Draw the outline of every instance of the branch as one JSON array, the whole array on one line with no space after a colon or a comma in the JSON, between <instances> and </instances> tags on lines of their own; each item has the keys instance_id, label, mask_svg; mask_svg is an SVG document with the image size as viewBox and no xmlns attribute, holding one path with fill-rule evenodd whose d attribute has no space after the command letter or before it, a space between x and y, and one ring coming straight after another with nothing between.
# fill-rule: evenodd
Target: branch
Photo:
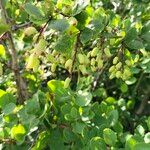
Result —
<instances>
[{"instance_id":1,"label":"branch","mask_svg":"<svg viewBox=\"0 0 150 150\"><path fill-rule=\"evenodd\" d=\"M20 24L12 26L12 31L15 31L21 28L24 28L29 26L33 23L30 22L26 22L28 23Z\"/></svg>"},{"instance_id":2,"label":"branch","mask_svg":"<svg viewBox=\"0 0 150 150\"><path fill-rule=\"evenodd\" d=\"M41 29L37 38L36 43L38 42L45 29L50 21L51 21L52 17L50 17L43 27Z\"/></svg>"},{"instance_id":3,"label":"branch","mask_svg":"<svg viewBox=\"0 0 150 150\"><path fill-rule=\"evenodd\" d=\"M8 32L7 32L9 45L9 50L10 48L9 52L11 56L12 70L14 74L17 87L18 99L18 103L21 104L24 102L27 97L27 94L26 85L23 79L20 74L18 60L17 55L17 51L16 51L12 36L11 31L10 31ZM6 11L3 5L2 0L0 0L0 7L2 11L2 13L4 17L5 22L8 24L9 24L9 19Z\"/></svg>"},{"instance_id":4,"label":"branch","mask_svg":"<svg viewBox=\"0 0 150 150\"><path fill-rule=\"evenodd\" d=\"M73 71L76 60L76 59L78 48L80 41L79 36L80 38L80 32L77 36L77 37L74 48L74 54L72 63L72 67L70 73L70 78L72 78Z\"/></svg>"},{"instance_id":5,"label":"branch","mask_svg":"<svg viewBox=\"0 0 150 150\"><path fill-rule=\"evenodd\" d=\"M97 85L99 79L101 75L102 75L109 63L109 59L105 64L101 70L99 68L98 73L94 80L92 84L93 84L92 87L92 91L94 91Z\"/></svg>"},{"instance_id":6,"label":"branch","mask_svg":"<svg viewBox=\"0 0 150 150\"><path fill-rule=\"evenodd\" d=\"M0 143L13 144L17 143L16 142L15 140L7 138L3 139L0 139Z\"/></svg>"},{"instance_id":7,"label":"branch","mask_svg":"<svg viewBox=\"0 0 150 150\"><path fill-rule=\"evenodd\" d=\"M142 72L138 81L133 91L133 95L135 95L138 89L140 84L143 77L144 73Z\"/></svg>"},{"instance_id":8,"label":"branch","mask_svg":"<svg viewBox=\"0 0 150 150\"><path fill-rule=\"evenodd\" d=\"M141 102L140 106L139 107L136 112L137 115L141 115L146 107L146 106L148 103L148 96L145 96Z\"/></svg>"}]
</instances>

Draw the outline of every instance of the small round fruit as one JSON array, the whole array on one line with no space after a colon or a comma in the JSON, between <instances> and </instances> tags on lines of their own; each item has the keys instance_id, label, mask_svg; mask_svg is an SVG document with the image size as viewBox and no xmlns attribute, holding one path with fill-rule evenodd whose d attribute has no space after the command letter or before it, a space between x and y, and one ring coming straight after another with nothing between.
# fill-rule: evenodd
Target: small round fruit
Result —
<instances>
[{"instance_id":1,"label":"small round fruit","mask_svg":"<svg viewBox=\"0 0 150 150\"><path fill-rule=\"evenodd\" d=\"M30 36L37 33L37 32L36 28L32 27L29 27L24 30L24 34L27 36Z\"/></svg>"},{"instance_id":2,"label":"small round fruit","mask_svg":"<svg viewBox=\"0 0 150 150\"><path fill-rule=\"evenodd\" d=\"M93 57L91 60L91 65L94 66L95 66L96 62L96 61Z\"/></svg>"},{"instance_id":3,"label":"small round fruit","mask_svg":"<svg viewBox=\"0 0 150 150\"><path fill-rule=\"evenodd\" d=\"M54 63L53 63L51 67L51 72L55 72L56 70L57 65Z\"/></svg>"},{"instance_id":4,"label":"small round fruit","mask_svg":"<svg viewBox=\"0 0 150 150\"><path fill-rule=\"evenodd\" d=\"M80 52L78 55L78 59L80 64L84 64L85 60L84 54L83 56Z\"/></svg>"},{"instance_id":5,"label":"small round fruit","mask_svg":"<svg viewBox=\"0 0 150 150\"><path fill-rule=\"evenodd\" d=\"M109 72L112 72L116 70L115 66L114 65L109 68Z\"/></svg>"},{"instance_id":6,"label":"small round fruit","mask_svg":"<svg viewBox=\"0 0 150 150\"><path fill-rule=\"evenodd\" d=\"M122 64L120 61L116 66L116 68L117 70L121 68Z\"/></svg>"},{"instance_id":7,"label":"small round fruit","mask_svg":"<svg viewBox=\"0 0 150 150\"><path fill-rule=\"evenodd\" d=\"M113 62L113 64L117 64L117 63L119 59L118 57L114 57Z\"/></svg>"},{"instance_id":8,"label":"small round fruit","mask_svg":"<svg viewBox=\"0 0 150 150\"><path fill-rule=\"evenodd\" d=\"M110 49L109 48L105 48L104 51L104 52L107 57L111 57Z\"/></svg>"},{"instance_id":9,"label":"small round fruit","mask_svg":"<svg viewBox=\"0 0 150 150\"><path fill-rule=\"evenodd\" d=\"M126 60L125 62L128 66L132 66L132 64L130 60Z\"/></svg>"},{"instance_id":10,"label":"small round fruit","mask_svg":"<svg viewBox=\"0 0 150 150\"><path fill-rule=\"evenodd\" d=\"M91 56L94 57L98 54L99 49L96 47L91 51Z\"/></svg>"},{"instance_id":11,"label":"small round fruit","mask_svg":"<svg viewBox=\"0 0 150 150\"><path fill-rule=\"evenodd\" d=\"M100 70L103 66L103 60L101 59L99 60L98 61L98 67Z\"/></svg>"},{"instance_id":12,"label":"small round fruit","mask_svg":"<svg viewBox=\"0 0 150 150\"><path fill-rule=\"evenodd\" d=\"M71 78L67 77L64 83L64 88L68 88L71 81Z\"/></svg>"},{"instance_id":13,"label":"small round fruit","mask_svg":"<svg viewBox=\"0 0 150 150\"><path fill-rule=\"evenodd\" d=\"M79 65L79 70L83 73L81 74L86 75L87 73L87 71L85 65Z\"/></svg>"},{"instance_id":14,"label":"small round fruit","mask_svg":"<svg viewBox=\"0 0 150 150\"><path fill-rule=\"evenodd\" d=\"M72 67L72 63L73 63L72 59L68 59L65 64L65 68L68 69L70 69Z\"/></svg>"}]
</instances>

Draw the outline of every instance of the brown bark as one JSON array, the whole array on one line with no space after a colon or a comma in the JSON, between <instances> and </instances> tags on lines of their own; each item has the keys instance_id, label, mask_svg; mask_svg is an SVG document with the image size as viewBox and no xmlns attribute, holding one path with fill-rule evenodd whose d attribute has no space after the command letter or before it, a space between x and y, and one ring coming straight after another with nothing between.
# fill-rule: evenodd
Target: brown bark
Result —
<instances>
[{"instance_id":1,"label":"brown bark","mask_svg":"<svg viewBox=\"0 0 150 150\"><path fill-rule=\"evenodd\" d=\"M7 32L8 37L7 39L9 43L8 44L9 48L9 52L11 56L11 68L14 74L14 77L16 82L18 97L18 103L21 104L26 100L27 96L27 91L26 84L20 73L18 59L17 55L17 51L16 51L12 36L11 29L9 29L11 30ZM3 5L3 4L2 0L0 0L0 7L4 18L3 18L6 23L9 24L9 19L6 11Z\"/></svg>"}]
</instances>

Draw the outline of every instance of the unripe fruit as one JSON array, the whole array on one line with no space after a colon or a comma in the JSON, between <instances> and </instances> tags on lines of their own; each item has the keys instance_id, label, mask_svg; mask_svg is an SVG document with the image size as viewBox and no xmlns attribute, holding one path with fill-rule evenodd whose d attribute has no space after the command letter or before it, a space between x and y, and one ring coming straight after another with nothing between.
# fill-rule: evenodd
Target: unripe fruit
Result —
<instances>
[{"instance_id":1,"label":"unripe fruit","mask_svg":"<svg viewBox=\"0 0 150 150\"><path fill-rule=\"evenodd\" d=\"M73 63L72 59L68 59L65 64L65 68L68 69L70 69L72 67L72 63Z\"/></svg>"},{"instance_id":2,"label":"unripe fruit","mask_svg":"<svg viewBox=\"0 0 150 150\"><path fill-rule=\"evenodd\" d=\"M122 64L120 61L116 66L116 68L117 70L121 68Z\"/></svg>"},{"instance_id":3,"label":"unripe fruit","mask_svg":"<svg viewBox=\"0 0 150 150\"><path fill-rule=\"evenodd\" d=\"M16 9L15 14L17 16L19 16L20 12L20 9Z\"/></svg>"},{"instance_id":4,"label":"unripe fruit","mask_svg":"<svg viewBox=\"0 0 150 150\"><path fill-rule=\"evenodd\" d=\"M55 50L53 50L52 54L54 57L59 54L58 53L56 50Z\"/></svg>"},{"instance_id":5,"label":"unripe fruit","mask_svg":"<svg viewBox=\"0 0 150 150\"><path fill-rule=\"evenodd\" d=\"M64 83L64 88L68 88L71 81L71 78L67 77Z\"/></svg>"},{"instance_id":6,"label":"unripe fruit","mask_svg":"<svg viewBox=\"0 0 150 150\"><path fill-rule=\"evenodd\" d=\"M65 6L62 8L62 12L65 14L71 14L72 12L72 8Z\"/></svg>"},{"instance_id":7,"label":"unripe fruit","mask_svg":"<svg viewBox=\"0 0 150 150\"><path fill-rule=\"evenodd\" d=\"M103 60L101 59L99 60L98 61L98 67L100 70L103 66Z\"/></svg>"},{"instance_id":8,"label":"unripe fruit","mask_svg":"<svg viewBox=\"0 0 150 150\"><path fill-rule=\"evenodd\" d=\"M125 62L128 66L132 66L132 64L130 60L126 60Z\"/></svg>"},{"instance_id":9,"label":"unripe fruit","mask_svg":"<svg viewBox=\"0 0 150 150\"><path fill-rule=\"evenodd\" d=\"M51 61L49 62L54 63L56 61L54 57L50 54L47 56L48 61Z\"/></svg>"},{"instance_id":10,"label":"unripe fruit","mask_svg":"<svg viewBox=\"0 0 150 150\"><path fill-rule=\"evenodd\" d=\"M85 62L83 63L88 64L89 64L90 61L86 55L84 55L84 58Z\"/></svg>"},{"instance_id":11,"label":"unripe fruit","mask_svg":"<svg viewBox=\"0 0 150 150\"><path fill-rule=\"evenodd\" d=\"M54 63L53 63L51 67L51 72L55 72L56 70L57 65Z\"/></svg>"},{"instance_id":12,"label":"unripe fruit","mask_svg":"<svg viewBox=\"0 0 150 150\"><path fill-rule=\"evenodd\" d=\"M59 57L59 59L61 64L64 64L66 60L65 59L62 55Z\"/></svg>"},{"instance_id":13,"label":"unripe fruit","mask_svg":"<svg viewBox=\"0 0 150 150\"><path fill-rule=\"evenodd\" d=\"M113 79L115 76L115 74L111 74L109 77L109 79Z\"/></svg>"},{"instance_id":14,"label":"unripe fruit","mask_svg":"<svg viewBox=\"0 0 150 150\"><path fill-rule=\"evenodd\" d=\"M88 59L91 55L91 51L90 50L87 54Z\"/></svg>"},{"instance_id":15,"label":"unripe fruit","mask_svg":"<svg viewBox=\"0 0 150 150\"><path fill-rule=\"evenodd\" d=\"M104 52L107 57L111 57L111 54L109 48L105 48L104 51Z\"/></svg>"},{"instance_id":16,"label":"unripe fruit","mask_svg":"<svg viewBox=\"0 0 150 150\"><path fill-rule=\"evenodd\" d=\"M26 69L33 69L33 71L37 71L38 67L39 67L39 63L40 63L38 58L36 54L34 53L30 55L28 59L27 66L26 64Z\"/></svg>"},{"instance_id":17,"label":"unripe fruit","mask_svg":"<svg viewBox=\"0 0 150 150\"><path fill-rule=\"evenodd\" d=\"M124 73L123 74L128 77L132 76L131 75L131 72L129 68L125 68L124 71Z\"/></svg>"},{"instance_id":18,"label":"unripe fruit","mask_svg":"<svg viewBox=\"0 0 150 150\"><path fill-rule=\"evenodd\" d=\"M91 56L94 57L98 54L99 49L96 47L91 51Z\"/></svg>"},{"instance_id":19,"label":"unripe fruit","mask_svg":"<svg viewBox=\"0 0 150 150\"><path fill-rule=\"evenodd\" d=\"M109 72L112 72L116 70L115 66L111 66L109 69Z\"/></svg>"},{"instance_id":20,"label":"unripe fruit","mask_svg":"<svg viewBox=\"0 0 150 150\"><path fill-rule=\"evenodd\" d=\"M87 73L87 71L85 65L79 65L79 68L83 75L86 75Z\"/></svg>"},{"instance_id":21,"label":"unripe fruit","mask_svg":"<svg viewBox=\"0 0 150 150\"><path fill-rule=\"evenodd\" d=\"M73 26L76 26L78 22L76 18L72 17L70 18L69 19L69 24Z\"/></svg>"},{"instance_id":22,"label":"unripe fruit","mask_svg":"<svg viewBox=\"0 0 150 150\"><path fill-rule=\"evenodd\" d=\"M117 64L117 63L119 59L118 57L114 57L113 62L113 64Z\"/></svg>"},{"instance_id":23,"label":"unripe fruit","mask_svg":"<svg viewBox=\"0 0 150 150\"><path fill-rule=\"evenodd\" d=\"M117 71L116 74L116 78L121 78L122 76L122 75L121 71Z\"/></svg>"},{"instance_id":24,"label":"unripe fruit","mask_svg":"<svg viewBox=\"0 0 150 150\"><path fill-rule=\"evenodd\" d=\"M134 61L135 63L139 61L139 57L138 53L135 57Z\"/></svg>"},{"instance_id":25,"label":"unripe fruit","mask_svg":"<svg viewBox=\"0 0 150 150\"><path fill-rule=\"evenodd\" d=\"M26 36L30 36L37 33L37 30L33 27L29 27L25 29L24 33Z\"/></svg>"},{"instance_id":26,"label":"unripe fruit","mask_svg":"<svg viewBox=\"0 0 150 150\"><path fill-rule=\"evenodd\" d=\"M80 64L84 64L85 60L84 54L83 56L80 52L80 54L78 54L78 59Z\"/></svg>"},{"instance_id":27,"label":"unripe fruit","mask_svg":"<svg viewBox=\"0 0 150 150\"><path fill-rule=\"evenodd\" d=\"M34 52L38 55L39 55L45 50L46 46L46 41L44 39L40 39L39 43L35 45Z\"/></svg>"},{"instance_id":28,"label":"unripe fruit","mask_svg":"<svg viewBox=\"0 0 150 150\"><path fill-rule=\"evenodd\" d=\"M102 53L98 53L98 55L97 55L96 59L97 63L101 58L102 60Z\"/></svg>"},{"instance_id":29,"label":"unripe fruit","mask_svg":"<svg viewBox=\"0 0 150 150\"><path fill-rule=\"evenodd\" d=\"M91 69L94 73L97 69L95 66L92 66Z\"/></svg>"},{"instance_id":30,"label":"unripe fruit","mask_svg":"<svg viewBox=\"0 0 150 150\"><path fill-rule=\"evenodd\" d=\"M91 60L91 65L94 66L95 66L96 62L96 61L93 57Z\"/></svg>"}]
</instances>

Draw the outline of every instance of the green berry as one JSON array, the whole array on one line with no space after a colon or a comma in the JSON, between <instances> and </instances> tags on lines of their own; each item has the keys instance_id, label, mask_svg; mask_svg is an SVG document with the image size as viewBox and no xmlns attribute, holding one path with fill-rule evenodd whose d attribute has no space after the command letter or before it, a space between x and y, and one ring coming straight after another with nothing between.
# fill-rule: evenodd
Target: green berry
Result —
<instances>
[{"instance_id":1,"label":"green berry","mask_svg":"<svg viewBox=\"0 0 150 150\"><path fill-rule=\"evenodd\" d=\"M118 57L114 57L113 62L113 64L117 64L117 63L119 59Z\"/></svg>"},{"instance_id":2,"label":"green berry","mask_svg":"<svg viewBox=\"0 0 150 150\"><path fill-rule=\"evenodd\" d=\"M68 88L71 81L71 78L67 77L64 83L64 88Z\"/></svg>"}]
</instances>

